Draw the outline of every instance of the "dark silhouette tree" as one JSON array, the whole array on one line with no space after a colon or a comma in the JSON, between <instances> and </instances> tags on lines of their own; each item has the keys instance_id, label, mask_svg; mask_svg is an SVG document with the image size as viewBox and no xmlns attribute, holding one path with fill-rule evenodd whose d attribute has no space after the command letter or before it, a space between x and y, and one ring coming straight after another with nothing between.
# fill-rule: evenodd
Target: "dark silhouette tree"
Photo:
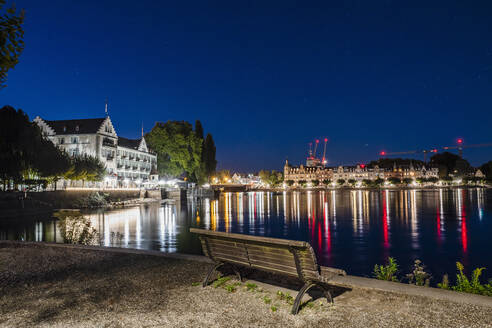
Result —
<instances>
[{"instance_id":1,"label":"dark silhouette tree","mask_svg":"<svg viewBox=\"0 0 492 328\"><path fill-rule=\"evenodd\" d=\"M216 149L214 141L211 134L209 133L208 133L205 139L203 147L203 159L205 175L208 177L212 176L215 173L217 164L216 157Z\"/></svg>"},{"instance_id":2,"label":"dark silhouette tree","mask_svg":"<svg viewBox=\"0 0 492 328\"><path fill-rule=\"evenodd\" d=\"M14 3L10 8L6 9L6 13L1 13L6 2L5 0L0 0L0 89L4 88L6 85L8 71L16 66L19 61L19 57L24 48L23 36L24 32L22 26L24 19L24 13L23 9L19 14L16 14L16 9Z\"/></svg>"}]
</instances>

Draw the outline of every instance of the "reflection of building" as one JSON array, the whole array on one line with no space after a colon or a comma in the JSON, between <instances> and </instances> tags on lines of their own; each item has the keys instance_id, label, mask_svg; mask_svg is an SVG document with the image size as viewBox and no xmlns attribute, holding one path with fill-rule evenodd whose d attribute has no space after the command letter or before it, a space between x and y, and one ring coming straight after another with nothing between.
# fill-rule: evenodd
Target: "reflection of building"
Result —
<instances>
[{"instance_id":1,"label":"reflection of building","mask_svg":"<svg viewBox=\"0 0 492 328\"><path fill-rule=\"evenodd\" d=\"M102 118L47 121L37 116L34 120L41 129L42 133L59 148L67 153L71 156L84 155L92 156L98 158L106 167L108 174L113 177L117 177L122 180L127 178L133 180L139 179L143 180L147 180L152 171L155 171L157 166L157 156L148 149L144 137L134 140L118 137L109 116Z\"/></svg>"},{"instance_id":2,"label":"reflection of building","mask_svg":"<svg viewBox=\"0 0 492 328\"><path fill-rule=\"evenodd\" d=\"M427 168L424 166L416 167L411 163L408 165L395 166L391 169L384 169L377 166L370 167L362 165L350 166L340 166L336 168L324 167L319 166L313 167L300 165L299 167L292 166L286 161L284 168L284 181L292 181L297 184L301 181L308 183L316 180L321 183L324 180L331 180L333 183L340 179L345 181L352 180L358 181L394 178L403 179L408 178L412 179L421 178L429 178L433 177L438 178L438 168Z\"/></svg>"}]
</instances>

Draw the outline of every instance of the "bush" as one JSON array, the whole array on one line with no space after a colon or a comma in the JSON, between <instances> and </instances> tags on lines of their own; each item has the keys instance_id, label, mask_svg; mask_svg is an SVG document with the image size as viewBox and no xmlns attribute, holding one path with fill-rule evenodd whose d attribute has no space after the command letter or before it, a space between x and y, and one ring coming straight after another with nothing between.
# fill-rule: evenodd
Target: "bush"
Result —
<instances>
[{"instance_id":1,"label":"bush","mask_svg":"<svg viewBox=\"0 0 492 328\"><path fill-rule=\"evenodd\" d=\"M492 296L492 284L490 283L483 285L480 281L480 277L485 268L476 268L472 273L471 278L471 282L468 278L463 272L464 268L460 262L455 263L458 271L457 276L457 281L455 286L451 286L450 289L456 291L476 294L488 296ZM445 284L441 284L441 288L445 288Z\"/></svg>"},{"instance_id":2,"label":"bush","mask_svg":"<svg viewBox=\"0 0 492 328\"><path fill-rule=\"evenodd\" d=\"M430 283L431 276L429 273L425 272L425 267L420 260L416 259L414 263L413 269L412 273L407 274L406 276L409 280L409 284L414 284L418 286L424 286L428 287Z\"/></svg>"},{"instance_id":3,"label":"bush","mask_svg":"<svg viewBox=\"0 0 492 328\"><path fill-rule=\"evenodd\" d=\"M387 265L380 265L376 264L374 267L373 274L376 279L390 281L398 282L399 281L396 276L396 275L398 271L398 265L394 259L394 258L390 257L389 256Z\"/></svg>"},{"instance_id":4,"label":"bush","mask_svg":"<svg viewBox=\"0 0 492 328\"><path fill-rule=\"evenodd\" d=\"M312 180L311 183L313 186L319 186L320 182L319 180Z\"/></svg>"},{"instance_id":5,"label":"bush","mask_svg":"<svg viewBox=\"0 0 492 328\"><path fill-rule=\"evenodd\" d=\"M343 179L338 179L337 182L337 184L341 186L345 184L345 180Z\"/></svg>"},{"instance_id":6,"label":"bush","mask_svg":"<svg viewBox=\"0 0 492 328\"><path fill-rule=\"evenodd\" d=\"M99 235L96 229L92 227L91 223L89 219L79 214L80 213L66 212L62 211L54 214L58 219L57 223L64 243L72 244L93 245L99 245Z\"/></svg>"},{"instance_id":7,"label":"bush","mask_svg":"<svg viewBox=\"0 0 492 328\"><path fill-rule=\"evenodd\" d=\"M321 182L325 185L327 185L331 184L331 180L329 179L325 179Z\"/></svg>"}]
</instances>

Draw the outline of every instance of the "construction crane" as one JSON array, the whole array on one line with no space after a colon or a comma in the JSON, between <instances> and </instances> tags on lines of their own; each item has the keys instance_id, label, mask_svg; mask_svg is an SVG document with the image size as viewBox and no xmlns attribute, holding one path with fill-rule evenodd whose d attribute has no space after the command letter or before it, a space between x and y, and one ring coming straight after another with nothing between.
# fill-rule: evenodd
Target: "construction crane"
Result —
<instances>
[{"instance_id":1,"label":"construction crane","mask_svg":"<svg viewBox=\"0 0 492 328\"><path fill-rule=\"evenodd\" d=\"M463 148L473 148L492 147L492 143L475 144L465 145L462 138L458 138L456 141L456 146L445 146L441 149L445 150L457 149L460 157L463 158ZM413 154L424 153L424 162L427 162L427 153L437 153L439 148L434 148L429 150L418 150L399 152L391 152L381 151L380 154L382 156L400 155L409 154Z\"/></svg>"},{"instance_id":2,"label":"construction crane","mask_svg":"<svg viewBox=\"0 0 492 328\"><path fill-rule=\"evenodd\" d=\"M391 152L381 151L380 154L382 156L403 155L410 154L416 154L423 153L424 155L424 162L427 162L427 154L430 153L436 153L439 151L435 148L428 150L416 150L400 152Z\"/></svg>"},{"instance_id":3,"label":"construction crane","mask_svg":"<svg viewBox=\"0 0 492 328\"><path fill-rule=\"evenodd\" d=\"M327 162L325 155L326 157L326 147L328 139L326 137L324 140L324 148L322 160L322 165L325 166L326 166Z\"/></svg>"},{"instance_id":4,"label":"construction crane","mask_svg":"<svg viewBox=\"0 0 492 328\"><path fill-rule=\"evenodd\" d=\"M316 139L315 142L314 152L313 157L316 158L317 148L319 143L319 139Z\"/></svg>"},{"instance_id":5,"label":"construction crane","mask_svg":"<svg viewBox=\"0 0 492 328\"><path fill-rule=\"evenodd\" d=\"M457 145L455 146L447 146L442 148L445 150L457 149L460 157L463 158L463 149L466 148L477 148L488 147L492 147L492 143L475 144L465 145L463 139L459 138L458 140L457 138Z\"/></svg>"}]
</instances>

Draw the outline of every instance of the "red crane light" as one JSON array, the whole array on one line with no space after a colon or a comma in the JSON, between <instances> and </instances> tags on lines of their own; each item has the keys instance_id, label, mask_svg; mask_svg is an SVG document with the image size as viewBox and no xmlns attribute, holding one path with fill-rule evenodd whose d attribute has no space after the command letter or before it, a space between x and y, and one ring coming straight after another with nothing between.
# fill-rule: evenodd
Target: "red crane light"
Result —
<instances>
[{"instance_id":1,"label":"red crane light","mask_svg":"<svg viewBox=\"0 0 492 328\"><path fill-rule=\"evenodd\" d=\"M432 151L430 152L437 153L437 149L432 149L434 150L430 150Z\"/></svg>"},{"instance_id":2,"label":"red crane light","mask_svg":"<svg viewBox=\"0 0 492 328\"><path fill-rule=\"evenodd\" d=\"M387 154L386 153L385 151L381 151L380 154L381 155L383 156Z\"/></svg>"},{"instance_id":3,"label":"red crane light","mask_svg":"<svg viewBox=\"0 0 492 328\"><path fill-rule=\"evenodd\" d=\"M459 138L458 140L457 138L457 143L460 144L464 143L463 142L463 139Z\"/></svg>"},{"instance_id":4,"label":"red crane light","mask_svg":"<svg viewBox=\"0 0 492 328\"><path fill-rule=\"evenodd\" d=\"M320 140L316 139L316 143L319 143L319 141Z\"/></svg>"},{"instance_id":5,"label":"red crane light","mask_svg":"<svg viewBox=\"0 0 492 328\"><path fill-rule=\"evenodd\" d=\"M328 140L328 138L326 138L325 137L324 142L327 142Z\"/></svg>"},{"instance_id":6,"label":"red crane light","mask_svg":"<svg viewBox=\"0 0 492 328\"><path fill-rule=\"evenodd\" d=\"M365 164L360 164L360 166L362 169L365 168Z\"/></svg>"}]
</instances>

